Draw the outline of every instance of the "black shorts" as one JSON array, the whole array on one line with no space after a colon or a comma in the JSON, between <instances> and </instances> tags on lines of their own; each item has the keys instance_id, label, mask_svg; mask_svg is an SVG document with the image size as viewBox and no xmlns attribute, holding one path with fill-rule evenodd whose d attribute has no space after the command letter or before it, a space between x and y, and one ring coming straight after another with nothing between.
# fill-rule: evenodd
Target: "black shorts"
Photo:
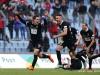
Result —
<instances>
[{"instance_id":1,"label":"black shorts","mask_svg":"<svg viewBox=\"0 0 100 75\"><path fill-rule=\"evenodd\" d=\"M81 60L77 59L73 59L72 58L70 67L65 67L69 65L67 64L63 64L63 69L66 70L79 70L83 67L82 66Z\"/></svg>"},{"instance_id":2,"label":"black shorts","mask_svg":"<svg viewBox=\"0 0 100 75\"><path fill-rule=\"evenodd\" d=\"M41 50L41 49L42 45L41 45L40 41L30 41L31 45L31 48L35 48ZM41 47L39 46L40 44L41 46Z\"/></svg>"},{"instance_id":3,"label":"black shorts","mask_svg":"<svg viewBox=\"0 0 100 75\"><path fill-rule=\"evenodd\" d=\"M96 43L94 43L91 47L89 51L90 54L93 54L95 50L96 46ZM87 47L88 47L88 46L87 45Z\"/></svg>"},{"instance_id":4,"label":"black shorts","mask_svg":"<svg viewBox=\"0 0 100 75\"><path fill-rule=\"evenodd\" d=\"M78 70L82 68L82 64L80 59L72 59L71 62L70 68L76 70Z\"/></svg>"},{"instance_id":5,"label":"black shorts","mask_svg":"<svg viewBox=\"0 0 100 75\"><path fill-rule=\"evenodd\" d=\"M70 51L71 53L71 51L75 51L76 49L76 47L75 42L69 41L65 41L60 45L64 47L62 48L67 47L68 47Z\"/></svg>"}]
</instances>

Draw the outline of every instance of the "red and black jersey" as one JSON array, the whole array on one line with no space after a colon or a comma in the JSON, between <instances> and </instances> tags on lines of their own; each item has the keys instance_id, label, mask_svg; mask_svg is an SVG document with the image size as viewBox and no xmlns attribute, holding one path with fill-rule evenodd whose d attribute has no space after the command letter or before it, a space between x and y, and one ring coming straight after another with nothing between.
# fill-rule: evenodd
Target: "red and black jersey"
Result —
<instances>
[{"instance_id":1,"label":"red and black jersey","mask_svg":"<svg viewBox=\"0 0 100 75\"><path fill-rule=\"evenodd\" d=\"M94 35L92 30L88 29L87 31L81 30L80 33L82 37L83 40L87 46L91 43L93 38L94 38Z\"/></svg>"}]
</instances>

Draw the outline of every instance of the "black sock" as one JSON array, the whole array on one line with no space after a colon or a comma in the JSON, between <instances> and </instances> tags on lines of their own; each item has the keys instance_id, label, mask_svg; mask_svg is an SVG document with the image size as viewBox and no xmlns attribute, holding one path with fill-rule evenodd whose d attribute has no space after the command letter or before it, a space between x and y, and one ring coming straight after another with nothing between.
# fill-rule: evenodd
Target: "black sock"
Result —
<instances>
[{"instance_id":1,"label":"black sock","mask_svg":"<svg viewBox=\"0 0 100 75\"><path fill-rule=\"evenodd\" d=\"M89 69L91 69L92 65L92 60L93 59L89 58Z\"/></svg>"},{"instance_id":2,"label":"black sock","mask_svg":"<svg viewBox=\"0 0 100 75\"><path fill-rule=\"evenodd\" d=\"M79 57L80 60L84 63L85 63L85 60L81 57Z\"/></svg>"},{"instance_id":3,"label":"black sock","mask_svg":"<svg viewBox=\"0 0 100 75\"><path fill-rule=\"evenodd\" d=\"M77 59L71 59L71 63L70 67L71 69L75 69L76 64L75 66L75 60Z\"/></svg>"},{"instance_id":4,"label":"black sock","mask_svg":"<svg viewBox=\"0 0 100 75\"><path fill-rule=\"evenodd\" d=\"M77 52L78 57L79 56L82 56L86 58L87 56L86 57L86 52L87 51L83 50L79 52Z\"/></svg>"},{"instance_id":5,"label":"black sock","mask_svg":"<svg viewBox=\"0 0 100 75\"><path fill-rule=\"evenodd\" d=\"M61 60L61 55L60 51L56 51L58 62L59 65L62 65Z\"/></svg>"},{"instance_id":6,"label":"black sock","mask_svg":"<svg viewBox=\"0 0 100 75\"><path fill-rule=\"evenodd\" d=\"M49 58L49 56L45 54L42 54L42 58Z\"/></svg>"},{"instance_id":7,"label":"black sock","mask_svg":"<svg viewBox=\"0 0 100 75\"><path fill-rule=\"evenodd\" d=\"M100 57L100 54L98 54L93 56L92 55L91 59L96 59L94 58Z\"/></svg>"},{"instance_id":8,"label":"black sock","mask_svg":"<svg viewBox=\"0 0 100 75\"><path fill-rule=\"evenodd\" d=\"M32 64L33 69L36 63L38 58L37 59L37 55L34 55L34 59L32 63Z\"/></svg>"}]
</instances>

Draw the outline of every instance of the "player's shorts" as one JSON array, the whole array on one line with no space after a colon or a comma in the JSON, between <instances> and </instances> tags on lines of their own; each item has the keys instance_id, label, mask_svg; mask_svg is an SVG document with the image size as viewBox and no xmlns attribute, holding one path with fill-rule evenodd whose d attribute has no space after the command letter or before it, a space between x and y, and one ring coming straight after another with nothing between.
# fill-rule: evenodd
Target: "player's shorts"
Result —
<instances>
[{"instance_id":1,"label":"player's shorts","mask_svg":"<svg viewBox=\"0 0 100 75\"><path fill-rule=\"evenodd\" d=\"M78 70L82 68L82 64L80 59L72 59L71 62L70 68L74 70Z\"/></svg>"},{"instance_id":2,"label":"player's shorts","mask_svg":"<svg viewBox=\"0 0 100 75\"><path fill-rule=\"evenodd\" d=\"M90 54L93 54L95 50L96 46L96 43L94 43L91 47L89 51ZM87 47L88 47L88 46L87 45Z\"/></svg>"},{"instance_id":3,"label":"player's shorts","mask_svg":"<svg viewBox=\"0 0 100 75\"><path fill-rule=\"evenodd\" d=\"M31 45L31 48L35 48L40 50L41 52L41 46L40 48L39 44L42 46L40 42L41 41L30 41Z\"/></svg>"},{"instance_id":4,"label":"player's shorts","mask_svg":"<svg viewBox=\"0 0 100 75\"><path fill-rule=\"evenodd\" d=\"M63 69L66 70L79 70L83 67L82 66L81 60L77 59L73 59L72 58L70 67L68 67L68 64L63 64Z\"/></svg>"},{"instance_id":5,"label":"player's shorts","mask_svg":"<svg viewBox=\"0 0 100 75\"><path fill-rule=\"evenodd\" d=\"M71 51L75 51L76 50L76 46L74 40L73 42L71 41L64 41L61 45L61 46L66 47L68 47L70 51L71 53Z\"/></svg>"}]
</instances>

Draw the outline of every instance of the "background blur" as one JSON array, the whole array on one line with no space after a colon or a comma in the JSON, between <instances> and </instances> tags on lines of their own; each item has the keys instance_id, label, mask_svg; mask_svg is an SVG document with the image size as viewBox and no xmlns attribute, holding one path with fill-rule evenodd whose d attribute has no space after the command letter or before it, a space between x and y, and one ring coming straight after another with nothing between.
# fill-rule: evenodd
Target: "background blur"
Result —
<instances>
[{"instance_id":1,"label":"background blur","mask_svg":"<svg viewBox=\"0 0 100 75\"><path fill-rule=\"evenodd\" d=\"M59 31L56 24L52 23L53 20L54 22L55 16L55 15L59 13L63 15L63 20L69 21L70 22L72 27L75 27L79 32L81 29L81 24L83 23L87 23L90 29L92 29L95 35L97 43L97 46L95 52L96 53L100 52L100 0L0 0L0 53L25 53L32 52L31 48L31 44L29 42L30 35L29 34L29 30L27 26L22 23L18 20L17 19L16 14L20 15L23 19L27 22L32 20L32 16L39 14L41 17L41 22L44 26L45 24L47 28L46 32L43 32L44 47L43 51L48 52L55 53L55 48L57 43L61 41L58 40L61 38L53 39L52 40L51 36L57 34ZM65 49L61 51L64 53L68 52L68 50L66 47ZM47 23L44 23L43 19L45 18L47 21ZM46 16L45 10L46 11L48 12ZM79 50L80 48L76 49Z\"/></svg>"}]
</instances>

